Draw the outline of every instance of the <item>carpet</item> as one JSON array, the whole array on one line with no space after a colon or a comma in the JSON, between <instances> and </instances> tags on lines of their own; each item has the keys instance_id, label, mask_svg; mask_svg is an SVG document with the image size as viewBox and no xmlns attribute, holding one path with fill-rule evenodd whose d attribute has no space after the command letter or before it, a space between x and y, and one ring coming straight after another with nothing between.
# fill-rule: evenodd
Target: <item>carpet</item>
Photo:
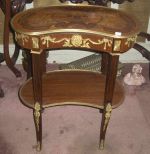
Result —
<instances>
[{"instance_id":1,"label":"carpet","mask_svg":"<svg viewBox=\"0 0 150 154\"><path fill-rule=\"evenodd\" d=\"M36 142L35 129L32 115L32 110L22 105L18 98L18 89L22 83L26 80L26 74L20 65L17 65L17 67L22 73L22 77L18 79L14 76L10 70L5 66L0 66L0 82L5 93L5 97L0 99L0 154L70 154L149 154L150 150L150 111L149 113L150 105L150 83L147 74L148 70L147 66L145 71L147 80L146 84L137 87L124 85L126 93L124 102L121 106L113 110L106 136L105 147L101 152L98 148L99 135L100 129L101 115L98 109L88 108L90 107L72 106L67 106L55 107L49 108L44 110L43 117L43 148L41 152L36 152L35 148ZM122 75L123 75L132 67L124 67L125 69ZM123 79L119 76L120 80Z\"/></svg>"}]
</instances>

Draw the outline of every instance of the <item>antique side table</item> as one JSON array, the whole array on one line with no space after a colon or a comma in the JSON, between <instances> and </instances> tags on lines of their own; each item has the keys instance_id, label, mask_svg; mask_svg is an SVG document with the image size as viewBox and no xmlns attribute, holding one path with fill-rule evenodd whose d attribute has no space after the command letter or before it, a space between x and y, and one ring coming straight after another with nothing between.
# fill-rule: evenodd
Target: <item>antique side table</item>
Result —
<instances>
[{"instance_id":1,"label":"antique side table","mask_svg":"<svg viewBox=\"0 0 150 154\"><path fill-rule=\"evenodd\" d=\"M16 15L11 22L12 27L15 32L15 41L23 48L30 49L28 50L32 56L32 78L28 79L22 86L19 91L19 96L23 104L33 109L37 138L37 150L41 150L42 142L42 109L60 105L79 105L93 107L102 110L102 118L100 136L100 144L99 142L100 149L104 149L104 143L106 131L109 121L111 115L112 109L117 107L122 103L124 96L124 90L120 83L116 79L117 68L119 55L129 50L134 45L139 29L137 21L133 18L123 12L117 10L99 6L67 5L60 6L52 6L27 10ZM66 70L52 71L47 73L45 67L45 60L43 55L48 48L51 53L53 49L75 49L86 50L98 53L104 53L108 55L107 68L107 72L103 73L81 70Z\"/></svg>"}]
</instances>

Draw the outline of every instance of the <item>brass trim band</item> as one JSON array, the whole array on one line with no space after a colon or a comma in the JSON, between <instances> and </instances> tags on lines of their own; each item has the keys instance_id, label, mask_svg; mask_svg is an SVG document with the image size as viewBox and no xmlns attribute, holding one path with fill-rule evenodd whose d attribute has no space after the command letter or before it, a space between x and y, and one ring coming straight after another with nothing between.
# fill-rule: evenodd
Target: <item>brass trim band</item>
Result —
<instances>
[{"instance_id":1,"label":"brass trim band","mask_svg":"<svg viewBox=\"0 0 150 154\"><path fill-rule=\"evenodd\" d=\"M34 49L34 51L41 49L40 48L48 49L49 48L53 48L54 45L58 45L62 48L81 48L94 49L104 51L104 52L117 53L126 52L121 50L124 47L128 50L136 41L137 36L129 37L131 38L122 39L118 39L106 37L98 36L95 40L91 37L90 36L82 35L77 33L68 35L65 35L65 37L59 37L58 39L56 34L50 35L49 34L40 36L41 37L35 36L31 36L23 34L17 33L16 31L15 36L15 38L18 43L19 41L19 44L25 47L32 49ZM38 54L40 53L37 51L37 55Z\"/></svg>"}]
</instances>

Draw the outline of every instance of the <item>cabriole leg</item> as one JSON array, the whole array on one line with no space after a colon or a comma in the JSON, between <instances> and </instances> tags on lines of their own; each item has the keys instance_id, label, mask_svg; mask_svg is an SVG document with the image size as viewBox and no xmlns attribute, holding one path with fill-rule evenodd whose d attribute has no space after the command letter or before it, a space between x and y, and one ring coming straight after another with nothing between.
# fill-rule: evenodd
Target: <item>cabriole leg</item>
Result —
<instances>
[{"instance_id":1,"label":"cabriole leg","mask_svg":"<svg viewBox=\"0 0 150 154\"><path fill-rule=\"evenodd\" d=\"M117 69L119 57L118 55L108 55L107 57L108 67L107 65L106 80L104 101L104 109L102 114L102 118L100 134L100 140L99 147L100 149L104 149L104 144L105 138L107 127L108 126L111 115L112 109L112 103L113 95L115 84L116 77L117 73Z\"/></svg>"},{"instance_id":2,"label":"cabriole leg","mask_svg":"<svg viewBox=\"0 0 150 154\"><path fill-rule=\"evenodd\" d=\"M111 116L112 108L111 104L109 102L104 110L104 112L102 116L102 121L101 126L102 124L101 128L101 132L100 141L99 147L101 150L104 149L104 144L105 136L108 124Z\"/></svg>"},{"instance_id":3,"label":"cabriole leg","mask_svg":"<svg viewBox=\"0 0 150 154\"><path fill-rule=\"evenodd\" d=\"M102 74L106 75L107 71L108 63L108 55L109 54L105 53L100 54L102 55L101 68L101 70Z\"/></svg>"},{"instance_id":4,"label":"cabriole leg","mask_svg":"<svg viewBox=\"0 0 150 154\"><path fill-rule=\"evenodd\" d=\"M34 112L33 113L35 125L36 130L37 142L36 150L39 151L41 150L42 146L42 116L40 103L36 102L34 108Z\"/></svg>"},{"instance_id":5,"label":"cabriole leg","mask_svg":"<svg viewBox=\"0 0 150 154\"><path fill-rule=\"evenodd\" d=\"M32 56L32 75L33 89L35 105L34 106L33 114L35 125L36 130L37 142L36 150L39 151L41 150L42 146L42 71L43 73L42 64L43 64L42 61L42 50L41 52L33 51L31 52Z\"/></svg>"}]
</instances>

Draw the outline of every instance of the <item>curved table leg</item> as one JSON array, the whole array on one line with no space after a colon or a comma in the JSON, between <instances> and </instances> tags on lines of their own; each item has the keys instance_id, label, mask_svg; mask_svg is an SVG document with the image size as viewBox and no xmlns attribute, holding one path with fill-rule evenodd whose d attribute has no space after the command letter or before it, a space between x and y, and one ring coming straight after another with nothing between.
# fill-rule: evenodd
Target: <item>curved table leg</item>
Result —
<instances>
[{"instance_id":1,"label":"curved table leg","mask_svg":"<svg viewBox=\"0 0 150 154\"><path fill-rule=\"evenodd\" d=\"M102 57L101 66L101 70L102 74L106 75L107 71L108 63L108 54L106 53L102 53Z\"/></svg>"},{"instance_id":2,"label":"curved table leg","mask_svg":"<svg viewBox=\"0 0 150 154\"><path fill-rule=\"evenodd\" d=\"M36 54L33 52L31 52L32 56L32 75L33 73L32 79L33 87L34 99L35 105L34 103L34 108L33 112L35 125L36 129L37 143L36 151L40 151L42 147L42 75L43 71L42 64L43 66L42 59L42 53L40 54Z\"/></svg>"},{"instance_id":3,"label":"curved table leg","mask_svg":"<svg viewBox=\"0 0 150 154\"><path fill-rule=\"evenodd\" d=\"M102 53L101 56L102 56L101 65L101 70L102 74L106 75L107 71L108 63L108 54L106 53ZM104 110L102 109L100 109L100 113L103 113Z\"/></svg>"},{"instance_id":4,"label":"curved table leg","mask_svg":"<svg viewBox=\"0 0 150 154\"><path fill-rule=\"evenodd\" d=\"M108 55L108 63L106 79L105 93L104 100L104 110L102 116L101 128L100 133L100 141L99 148L102 149L104 148L104 144L106 132L109 121L111 116L112 107L111 103L112 104L113 95L115 84L116 77L117 73L117 69L119 58L119 56L117 55Z\"/></svg>"},{"instance_id":5,"label":"curved table leg","mask_svg":"<svg viewBox=\"0 0 150 154\"><path fill-rule=\"evenodd\" d=\"M24 69L27 73L27 79L28 79L33 76L32 73L32 58L31 54L28 50L24 50L23 55L24 59L23 57L23 65ZM42 67L42 72L45 73L46 71L46 62L47 64L46 59L48 55L47 56L47 52L42 52L41 55L41 59L43 64Z\"/></svg>"}]
</instances>

